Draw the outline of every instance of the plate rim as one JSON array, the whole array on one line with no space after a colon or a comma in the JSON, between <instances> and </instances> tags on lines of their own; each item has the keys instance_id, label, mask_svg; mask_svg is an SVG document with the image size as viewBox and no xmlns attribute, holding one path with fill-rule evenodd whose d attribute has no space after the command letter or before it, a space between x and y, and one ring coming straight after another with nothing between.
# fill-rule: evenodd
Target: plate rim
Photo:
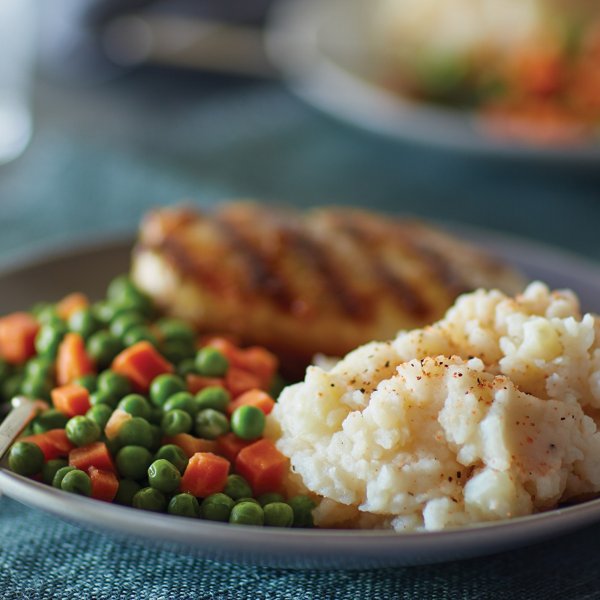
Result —
<instances>
[{"instance_id":1,"label":"plate rim","mask_svg":"<svg viewBox=\"0 0 600 600\"><path fill-rule=\"evenodd\" d=\"M155 539L156 529L165 534L161 541L195 546L194 541L206 541L216 535L219 541L217 545L227 551L228 544L255 550L257 545L270 545L269 553L282 550L314 553L314 542L319 541L319 554L336 551L338 562L361 556L367 548L375 556L389 552L390 544L400 555L389 564L428 564L449 560L448 551L457 544L467 546L465 557L484 555L573 531L589 523L600 521L600 498L575 505L504 521L478 524L444 531L400 533L389 530L354 530L318 529L314 530L251 528L262 533L257 544L245 538L246 529L202 521L186 527L174 526L172 516L146 512L78 497L20 476L0 467L0 487L5 495L23 503L86 526L87 522L73 517L72 505L83 509L83 514L118 511L117 524L105 528L112 531L129 528L135 536ZM483 245L494 256L501 250L517 257L525 257L533 264L548 257L556 270L568 269L575 278L592 278L600 292L600 264L573 252L519 236L456 223L435 224L451 231L461 231L472 243ZM100 236L82 242L68 241L39 252L32 252L0 262L0 278L14 274L24 269L42 266L67 258L83 257L91 252L108 252L117 248L124 251L133 244L133 234ZM412 550L426 551L433 544L446 549L433 558L411 560L405 555ZM364 549L357 549L347 543L352 540L360 541ZM132 526L132 513L143 524L139 527ZM32 485L36 495L33 501L27 494ZM482 538L494 538L494 543L482 543ZM61 499L57 508L51 505ZM49 504L46 495L54 501Z\"/></svg>"}]
</instances>

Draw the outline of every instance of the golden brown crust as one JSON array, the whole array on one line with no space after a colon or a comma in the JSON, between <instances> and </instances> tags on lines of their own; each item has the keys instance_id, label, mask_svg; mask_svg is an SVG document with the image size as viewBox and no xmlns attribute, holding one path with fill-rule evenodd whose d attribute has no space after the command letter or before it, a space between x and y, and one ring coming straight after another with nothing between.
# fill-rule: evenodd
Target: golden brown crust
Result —
<instances>
[{"instance_id":1,"label":"golden brown crust","mask_svg":"<svg viewBox=\"0 0 600 600\"><path fill-rule=\"evenodd\" d=\"M135 281L171 313L195 320L203 330L236 333L244 342L263 344L302 366L317 352L339 356L369 340L390 338L400 329L417 327L439 318L458 294L481 286L498 287L510 293L520 290L523 280L511 270L441 232L419 222L340 207L320 208L303 214L258 203L223 204L210 213L198 213L185 208L162 209L148 215L142 225L132 270Z\"/></svg>"}]
</instances>

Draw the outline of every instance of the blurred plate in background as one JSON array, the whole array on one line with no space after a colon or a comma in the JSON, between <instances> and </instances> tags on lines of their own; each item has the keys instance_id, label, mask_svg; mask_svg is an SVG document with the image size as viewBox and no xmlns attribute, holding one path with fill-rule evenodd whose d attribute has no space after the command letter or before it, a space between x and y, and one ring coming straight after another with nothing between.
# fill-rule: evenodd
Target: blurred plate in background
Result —
<instances>
[{"instance_id":1,"label":"blurred plate in background","mask_svg":"<svg viewBox=\"0 0 600 600\"><path fill-rule=\"evenodd\" d=\"M366 11L372 10L373 4L351 0L282 0L272 12L267 35L267 51L272 62L280 69L293 91L310 104L339 119L374 132L402 140L477 153L509 156L517 158L534 158L584 162L598 160L600 156L600 145L590 141L566 147L529 145L493 137L486 133L481 120L474 111L447 108L424 102L417 102L388 91L373 80L374 66L367 47L365 27Z\"/></svg>"}]
</instances>

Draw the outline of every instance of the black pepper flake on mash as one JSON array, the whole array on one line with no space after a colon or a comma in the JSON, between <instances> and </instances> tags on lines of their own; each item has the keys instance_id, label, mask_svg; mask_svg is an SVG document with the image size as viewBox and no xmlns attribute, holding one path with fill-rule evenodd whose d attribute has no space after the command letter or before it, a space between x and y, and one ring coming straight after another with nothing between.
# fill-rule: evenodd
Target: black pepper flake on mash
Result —
<instances>
[{"instance_id":1,"label":"black pepper flake on mash","mask_svg":"<svg viewBox=\"0 0 600 600\"><path fill-rule=\"evenodd\" d=\"M366 390L365 390L364 386L363 388L360 388L360 392L364 394Z\"/></svg>"},{"instance_id":2,"label":"black pepper flake on mash","mask_svg":"<svg viewBox=\"0 0 600 600\"><path fill-rule=\"evenodd\" d=\"M390 360L386 361L385 366L385 368L388 368L390 365L390 361L388 361Z\"/></svg>"}]
</instances>

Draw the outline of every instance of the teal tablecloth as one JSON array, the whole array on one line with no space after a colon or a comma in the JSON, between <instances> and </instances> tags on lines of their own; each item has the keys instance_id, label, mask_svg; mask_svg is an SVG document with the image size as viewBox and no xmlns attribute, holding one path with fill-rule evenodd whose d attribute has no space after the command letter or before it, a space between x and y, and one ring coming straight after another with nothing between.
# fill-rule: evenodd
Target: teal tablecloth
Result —
<instances>
[{"instance_id":1,"label":"teal tablecloth","mask_svg":"<svg viewBox=\"0 0 600 600\"><path fill-rule=\"evenodd\" d=\"M0 169L0 261L62 243L118 231L133 231L142 213L152 206L191 197L204 204L228 197L250 196L298 204L339 203L371 206L507 231L574 250L590 258L600 259L600 170L597 166L567 167L556 164L493 161L385 141L335 123L303 106L277 85L201 78L193 81L146 72L95 90L70 90L45 84L39 88L36 135L24 157ZM0 500L0 597L5 598L206 598L299 599L308 598L600 598L600 527L594 527L538 546L491 557L434 566L365 571L289 571L220 563L156 549L152 544L120 543L102 535L91 533L4 498Z\"/></svg>"}]
</instances>

